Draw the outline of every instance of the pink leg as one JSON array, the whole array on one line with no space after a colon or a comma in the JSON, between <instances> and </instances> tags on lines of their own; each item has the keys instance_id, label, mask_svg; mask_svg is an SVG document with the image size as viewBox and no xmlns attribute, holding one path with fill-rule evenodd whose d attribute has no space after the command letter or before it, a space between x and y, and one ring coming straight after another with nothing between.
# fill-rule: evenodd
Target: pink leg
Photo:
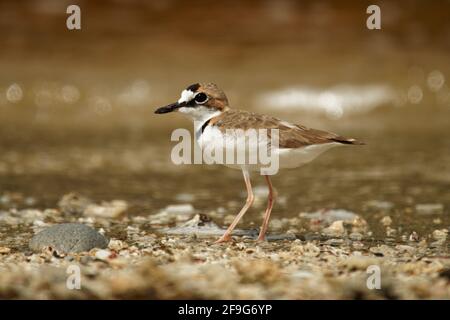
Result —
<instances>
[{"instance_id":1,"label":"pink leg","mask_svg":"<svg viewBox=\"0 0 450 320\"><path fill-rule=\"evenodd\" d=\"M238 214L232 223L220 239L217 240L216 243L226 242L231 240L231 234L233 230L236 226L242 217L246 212L251 205L253 204L254 198L250 181L250 176L248 172L248 171L243 170L243 174L246 186L247 192L247 197L246 202L244 206Z\"/></svg>"},{"instance_id":2,"label":"pink leg","mask_svg":"<svg viewBox=\"0 0 450 320\"><path fill-rule=\"evenodd\" d=\"M271 212L272 210L275 198L271 181L270 180L269 176L266 175L265 178L268 185L269 192L268 197L268 203L267 208L265 212L259 236L258 235L257 241L264 241L265 239L265 234L267 230Z\"/></svg>"}]
</instances>

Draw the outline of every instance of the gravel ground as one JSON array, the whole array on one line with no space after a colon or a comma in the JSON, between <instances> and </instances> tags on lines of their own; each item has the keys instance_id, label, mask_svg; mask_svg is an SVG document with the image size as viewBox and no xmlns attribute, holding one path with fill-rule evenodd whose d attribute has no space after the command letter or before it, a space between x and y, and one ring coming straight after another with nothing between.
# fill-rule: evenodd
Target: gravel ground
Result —
<instances>
[{"instance_id":1,"label":"gravel ground","mask_svg":"<svg viewBox=\"0 0 450 320\"><path fill-rule=\"evenodd\" d=\"M368 223L357 214L343 210L326 213L303 213L297 218L274 220L268 242L255 243L255 230L239 230L230 244L214 244L214 240L223 230L217 224L223 223L219 213L196 214L191 205L170 206L156 214L146 217L126 215L127 202L118 200L96 204L86 198L73 194L62 197L58 208L42 210L19 210L13 209L0 211L0 299L66 299L70 298L99 299L141 298L146 299L362 299L450 299L450 261L448 251L447 229L441 228L421 237L412 232L408 237L395 237L396 231L389 216L383 217L381 223L386 227L386 239L378 240L372 236ZM32 236L49 226L67 222L76 222L91 226L109 239L108 249L95 248L87 252L64 254L49 246L36 253L28 247ZM75 269L80 271L80 290L71 286ZM379 286L375 279L379 272Z\"/></svg>"}]
</instances>

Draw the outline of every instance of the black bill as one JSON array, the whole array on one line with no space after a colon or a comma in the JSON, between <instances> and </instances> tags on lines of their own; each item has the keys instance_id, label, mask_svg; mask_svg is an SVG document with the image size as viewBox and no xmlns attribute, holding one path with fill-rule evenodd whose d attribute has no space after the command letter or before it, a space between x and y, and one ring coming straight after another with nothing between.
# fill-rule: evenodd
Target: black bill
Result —
<instances>
[{"instance_id":1,"label":"black bill","mask_svg":"<svg viewBox=\"0 0 450 320\"><path fill-rule=\"evenodd\" d=\"M161 114L168 113L174 111L179 108L185 106L185 102L181 103L176 102L163 107L161 107L156 110L155 111L156 114Z\"/></svg>"}]
</instances>

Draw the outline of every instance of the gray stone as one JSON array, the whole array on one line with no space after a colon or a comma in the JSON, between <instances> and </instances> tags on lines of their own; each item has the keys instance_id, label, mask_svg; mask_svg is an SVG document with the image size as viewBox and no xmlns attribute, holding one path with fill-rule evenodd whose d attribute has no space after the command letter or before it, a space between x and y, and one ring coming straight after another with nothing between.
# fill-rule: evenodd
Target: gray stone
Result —
<instances>
[{"instance_id":1,"label":"gray stone","mask_svg":"<svg viewBox=\"0 0 450 320\"><path fill-rule=\"evenodd\" d=\"M51 247L62 253L79 252L88 251L94 248L106 248L108 244L109 240L92 228L83 224L73 223L66 223L53 226L46 229L35 235L30 241L29 246L33 251L40 251L45 247Z\"/></svg>"}]
</instances>

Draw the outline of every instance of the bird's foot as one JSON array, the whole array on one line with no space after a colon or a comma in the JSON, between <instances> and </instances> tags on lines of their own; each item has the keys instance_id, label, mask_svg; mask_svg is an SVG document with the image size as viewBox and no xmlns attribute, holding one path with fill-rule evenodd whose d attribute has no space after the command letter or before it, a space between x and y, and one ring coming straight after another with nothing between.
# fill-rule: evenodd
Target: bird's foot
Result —
<instances>
[{"instance_id":1,"label":"bird's foot","mask_svg":"<svg viewBox=\"0 0 450 320\"><path fill-rule=\"evenodd\" d=\"M256 241L257 242L264 242L266 240L265 237L266 236L259 236Z\"/></svg>"},{"instance_id":2,"label":"bird's foot","mask_svg":"<svg viewBox=\"0 0 450 320\"><path fill-rule=\"evenodd\" d=\"M261 231L256 241L257 242L264 242L266 240L265 231L263 234Z\"/></svg>"},{"instance_id":3,"label":"bird's foot","mask_svg":"<svg viewBox=\"0 0 450 320\"><path fill-rule=\"evenodd\" d=\"M221 243L228 242L232 240L231 235L227 234L225 234L216 241L215 242L216 244Z\"/></svg>"}]
</instances>

